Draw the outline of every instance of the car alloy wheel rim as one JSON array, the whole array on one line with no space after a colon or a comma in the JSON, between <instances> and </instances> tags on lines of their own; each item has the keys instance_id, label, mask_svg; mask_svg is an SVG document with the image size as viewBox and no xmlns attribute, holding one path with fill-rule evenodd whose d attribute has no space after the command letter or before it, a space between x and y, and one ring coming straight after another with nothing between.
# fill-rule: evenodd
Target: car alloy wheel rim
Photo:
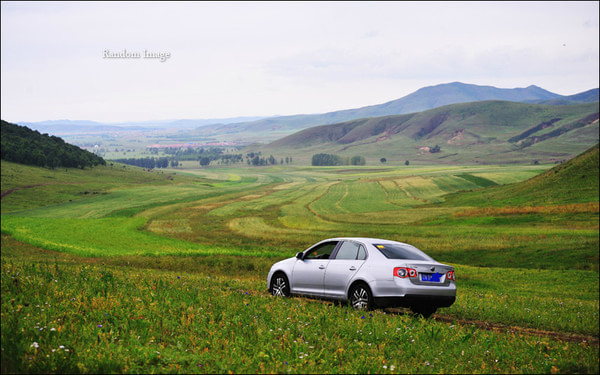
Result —
<instances>
[{"instance_id":1,"label":"car alloy wheel rim","mask_svg":"<svg viewBox=\"0 0 600 375\"><path fill-rule=\"evenodd\" d=\"M353 300L352 304L354 308L359 309L366 309L368 306L368 302L369 298L368 293L364 288L358 288L354 291L352 300Z\"/></svg>"},{"instance_id":2,"label":"car alloy wheel rim","mask_svg":"<svg viewBox=\"0 0 600 375\"><path fill-rule=\"evenodd\" d=\"M286 284L285 279L281 277L279 277L275 280L272 290L273 288L273 295L276 296L285 296L285 292Z\"/></svg>"}]
</instances>

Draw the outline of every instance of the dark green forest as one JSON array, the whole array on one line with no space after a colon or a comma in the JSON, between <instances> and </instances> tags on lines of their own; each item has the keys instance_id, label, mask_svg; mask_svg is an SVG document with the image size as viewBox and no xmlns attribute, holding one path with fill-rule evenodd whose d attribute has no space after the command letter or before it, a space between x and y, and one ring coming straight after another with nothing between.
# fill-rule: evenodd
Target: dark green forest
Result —
<instances>
[{"instance_id":1,"label":"dark green forest","mask_svg":"<svg viewBox=\"0 0 600 375\"><path fill-rule=\"evenodd\" d=\"M363 156L343 157L338 155L332 154L319 153L312 156L312 166L327 166L350 165L366 165L366 160Z\"/></svg>"},{"instance_id":2,"label":"dark green forest","mask_svg":"<svg viewBox=\"0 0 600 375\"><path fill-rule=\"evenodd\" d=\"M2 160L43 167L54 168L60 167L75 168L83 168L106 164L104 159L92 153L73 145L67 143L62 139L58 137L40 133L27 127L14 124L1 120L1 146L0 151Z\"/></svg>"}]
</instances>

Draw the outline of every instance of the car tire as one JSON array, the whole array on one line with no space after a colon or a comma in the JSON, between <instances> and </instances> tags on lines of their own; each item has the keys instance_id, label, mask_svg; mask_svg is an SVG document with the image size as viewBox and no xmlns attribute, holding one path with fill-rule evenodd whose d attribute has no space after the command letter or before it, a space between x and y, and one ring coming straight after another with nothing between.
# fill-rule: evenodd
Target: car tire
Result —
<instances>
[{"instance_id":1,"label":"car tire","mask_svg":"<svg viewBox=\"0 0 600 375\"><path fill-rule=\"evenodd\" d=\"M273 296L289 297L291 293L290 292L290 285L287 277L282 273L277 273L272 277L271 282L270 289Z\"/></svg>"},{"instance_id":2,"label":"car tire","mask_svg":"<svg viewBox=\"0 0 600 375\"><path fill-rule=\"evenodd\" d=\"M411 306L411 311L415 314L420 315L427 319L428 318L437 311L437 307L431 306L427 306L419 305L417 306Z\"/></svg>"},{"instance_id":3,"label":"car tire","mask_svg":"<svg viewBox=\"0 0 600 375\"><path fill-rule=\"evenodd\" d=\"M352 287L349 294L349 298L350 306L358 310L372 310L374 305L373 298L372 294L369 287L363 283L359 283Z\"/></svg>"}]
</instances>

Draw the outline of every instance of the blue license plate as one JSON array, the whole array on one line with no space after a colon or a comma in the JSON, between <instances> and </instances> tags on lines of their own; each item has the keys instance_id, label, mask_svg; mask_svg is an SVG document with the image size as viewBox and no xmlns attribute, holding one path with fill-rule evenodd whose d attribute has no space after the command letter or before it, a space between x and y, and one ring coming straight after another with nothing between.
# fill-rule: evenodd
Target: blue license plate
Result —
<instances>
[{"instance_id":1,"label":"blue license plate","mask_svg":"<svg viewBox=\"0 0 600 375\"><path fill-rule=\"evenodd\" d=\"M421 279L422 281L433 282L440 282L442 274L440 273L431 273L433 274L425 273L421 273Z\"/></svg>"}]
</instances>

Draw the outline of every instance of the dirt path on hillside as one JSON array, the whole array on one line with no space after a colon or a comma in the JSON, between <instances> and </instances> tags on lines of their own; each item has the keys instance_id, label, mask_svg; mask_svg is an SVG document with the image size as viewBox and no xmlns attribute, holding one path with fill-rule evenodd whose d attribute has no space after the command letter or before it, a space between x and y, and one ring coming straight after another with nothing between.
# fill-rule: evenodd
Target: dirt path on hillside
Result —
<instances>
[{"instance_id":1,"label":"dirt path on hillside","mask_svg":"<svg viewBox=\"0 0 600 375\"><path fill-rule=\"evenodd\" d=\"M49 185L52 183L42 183L44 184L39 184L23 186L14 188L1 192L1 194L0 199L14 192L15 191L23 189L31 188L39 186Z\"/></svg>"},{"instance_id":2,"label":"dirt path on hillside","mask_svg":"<svg viewBox=\"0 0 600 375\"><path fill-rule=\"evenodd\" d=\"M47 183L43 183L39 184L29 185L17 187L1 192L1 194L0 199L1 199L10 194L18 190L26 189L40 186L44 186L56 184L78 184L81 182L49 182Z\"/></svg>"}]
</instances>

